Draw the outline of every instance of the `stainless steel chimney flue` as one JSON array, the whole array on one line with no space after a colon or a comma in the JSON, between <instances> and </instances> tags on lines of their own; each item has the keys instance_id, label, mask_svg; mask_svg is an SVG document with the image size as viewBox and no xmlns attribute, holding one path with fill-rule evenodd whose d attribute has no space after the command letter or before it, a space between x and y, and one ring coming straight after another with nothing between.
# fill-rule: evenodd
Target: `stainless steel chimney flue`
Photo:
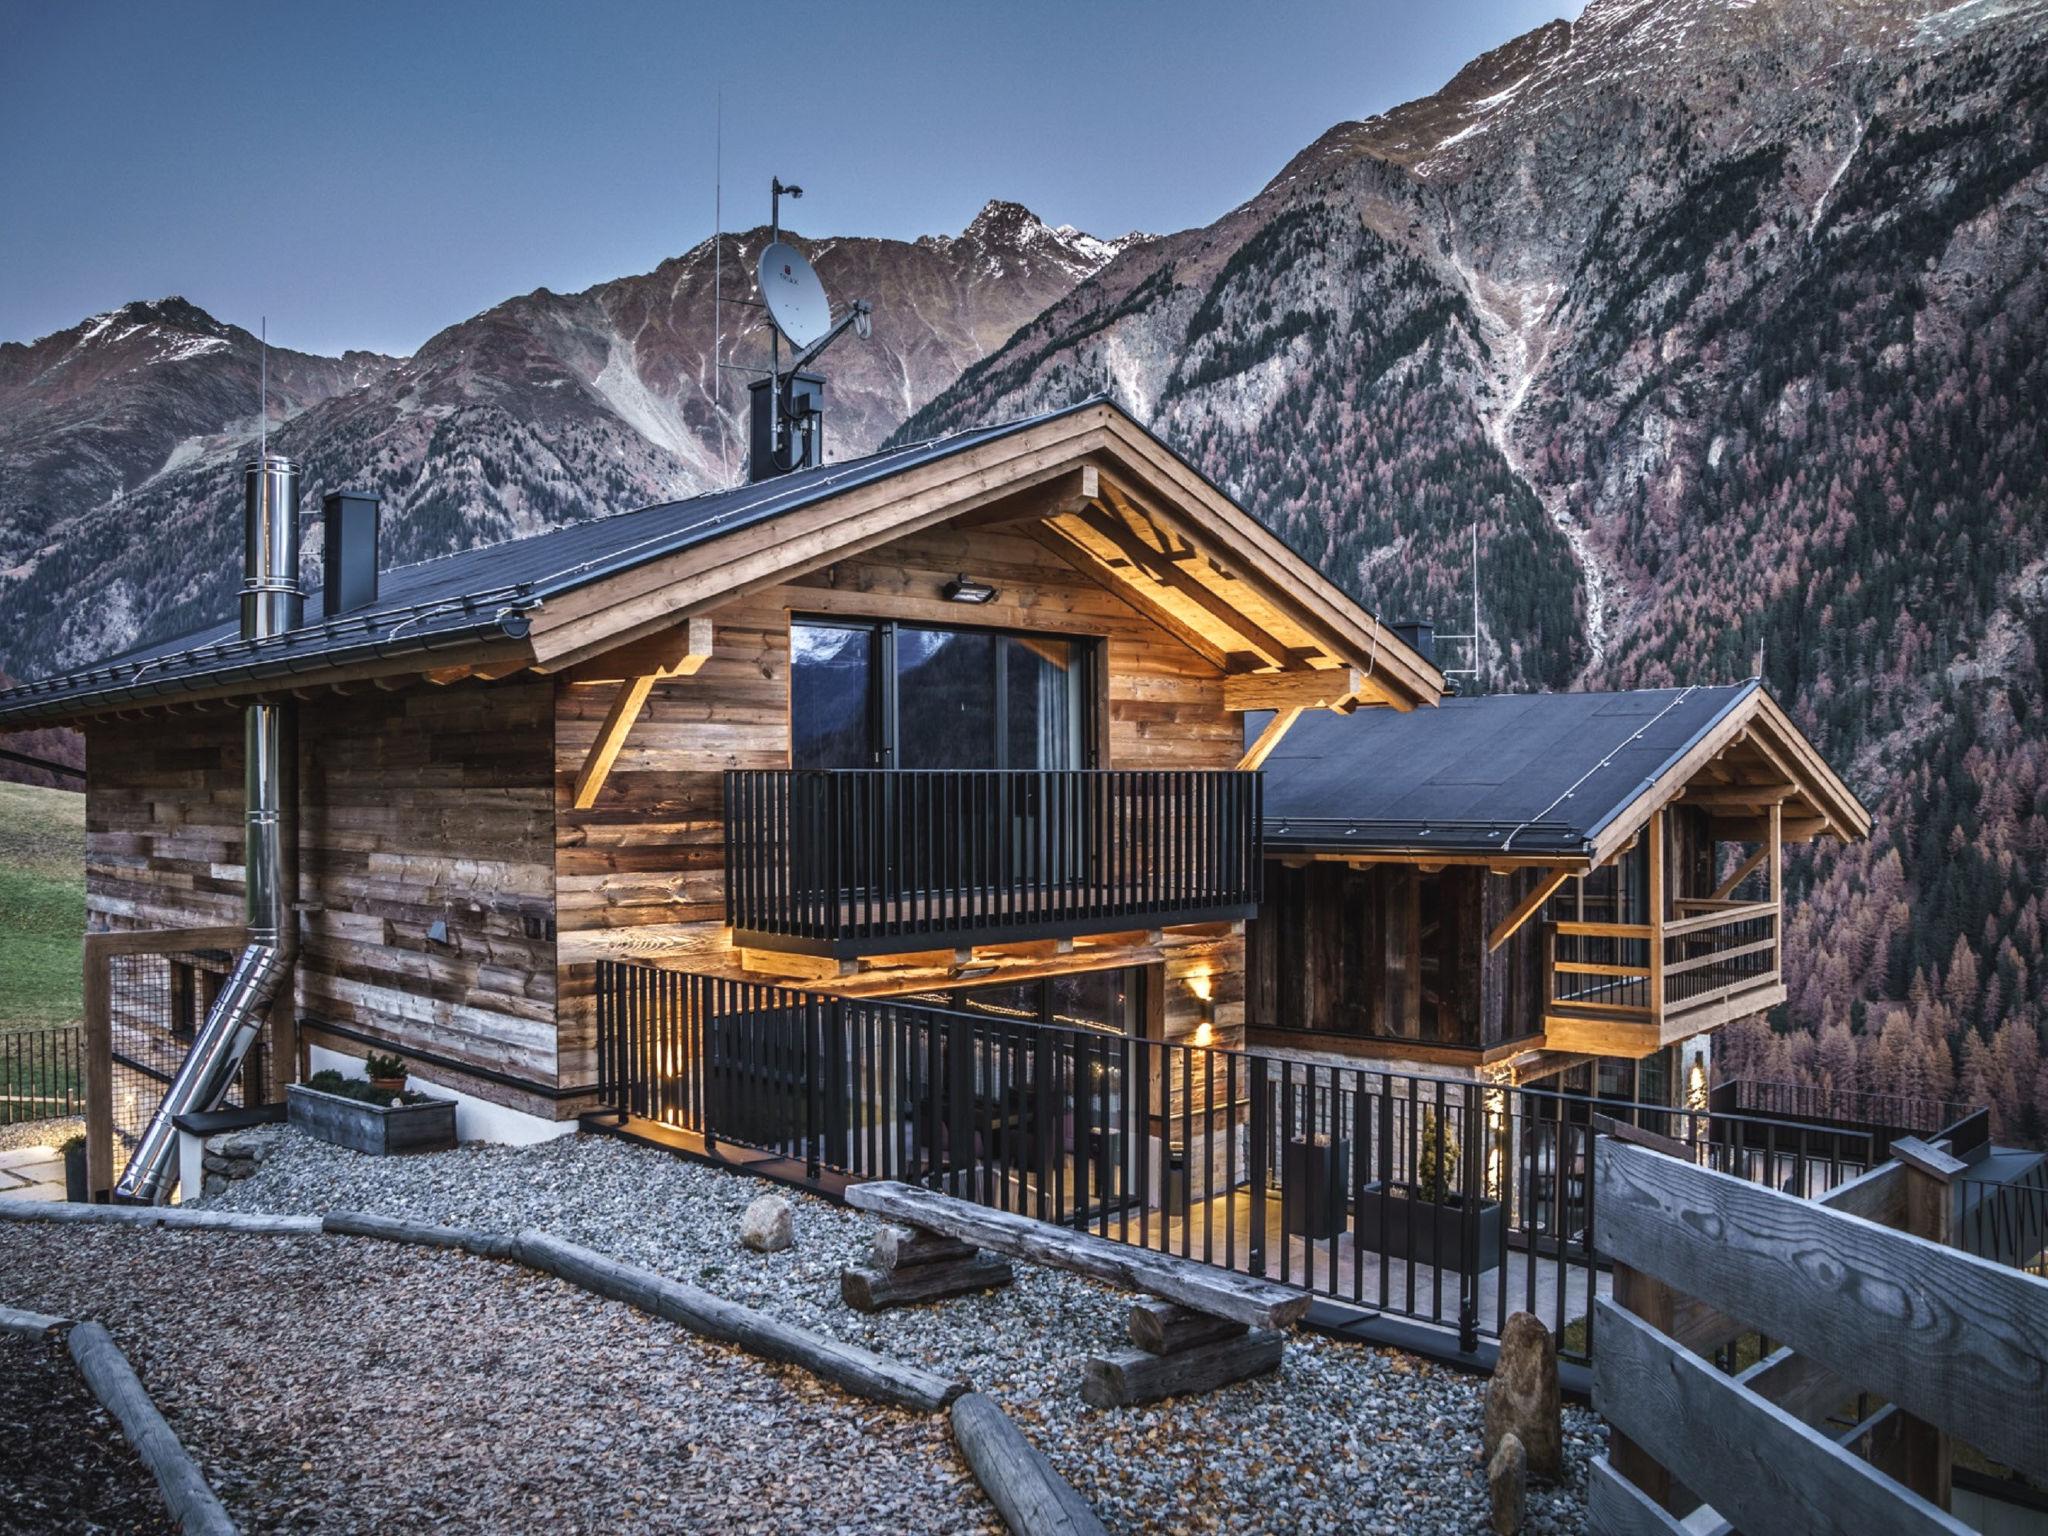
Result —
<instances>
[{"instance_id":1,"label":"stainless steel chimney flue","mask_svg":"<svg viewBox=\"0 0 2048 1536\"><path fill-rule=\"evenodd\" d=\"M115 1188L117 1200L153 1205L166 1195L174 1162L177 1115L215 1110L219 1106L297 955L296 928L284 882L286 849L296 830L284 791L296 756L295 718L289 705L259 702L244 710L245 842L245 912L249 939ZM297 468L288 458L267 454L245 466L244 574L240 602L240 634L245 639L266 638L301 626L304 597L299 585L299 489Z\"/></svg>"}]
</instances>

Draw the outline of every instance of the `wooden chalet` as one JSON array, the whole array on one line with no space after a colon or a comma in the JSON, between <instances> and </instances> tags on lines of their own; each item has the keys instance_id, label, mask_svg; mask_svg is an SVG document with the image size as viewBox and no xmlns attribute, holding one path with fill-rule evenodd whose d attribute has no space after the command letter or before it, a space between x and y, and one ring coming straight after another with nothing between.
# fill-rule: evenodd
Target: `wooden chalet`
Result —
<instances>
[{"instance_id":1,"label":"wooden chalet","mask_svg":"<svg viewBox=\"0 0 2048 1536\"><path fill-rule=\"evenodd\" d=\"M395 1050L427 1089L461 1096L465 1135L542 1134L597 1102L595 968L621 957L714 978L780 981L851 996L916 996L1015 1019L1236 1044L1244 1017L1244 924L1261 888L1259 775L1242 769L1245 711L1321 707L1403 712L1438 701L1441 675L1113 404L1094 403L380 573L374 568L375 506L362 496L327 498L327 586L288 632L248 640L228 624L0 694L0 728L72 722L88 740L88 926L126 936L232 928L243 910L243 705L266 698L294 711L285 850L298 953L279 1006L271 1078Z\"/></svg>"},{"instance_id":2,"label":"wooden chalet","mask_svg":"<svg viewBox=\"0 0 2048 1536\"><path fill-rule=\"evenodd\" d=\"M1648 1104L1705 1104L1707 1036L1716 1026L1783 1002L1781 853L1785 842L1867 836L1870 815L1758 681L1733 686L1447 699L1432 712L1306 716L1274 740L1265 759L1267 878L1262 909L1251 930L1247 1010L1251 1045L1586 1092Z\"/></svg>"}]
</instances>

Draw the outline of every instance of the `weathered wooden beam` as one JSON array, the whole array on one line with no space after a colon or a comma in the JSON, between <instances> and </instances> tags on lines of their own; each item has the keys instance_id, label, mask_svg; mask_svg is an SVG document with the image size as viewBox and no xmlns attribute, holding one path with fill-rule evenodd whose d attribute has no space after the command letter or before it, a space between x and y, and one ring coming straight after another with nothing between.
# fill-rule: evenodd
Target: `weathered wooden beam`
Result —
<instances>
[{"instance_id":1,"label":"weathered wooden beam","mask_svg":"<svg viewBox=\"0 0 2048 1536\"><path fill-rule=\"evenodd\" d=\"M1164 1354L1136 1348L1085 1360L1080 1395L1085 1403L1098 1408L1125 1407L1180 1394L1207 1391L1277 1369L1283 1359L1285 1334L1278 1330L1261 1329Z\"/></svg>"},{"instance_id":2,"label":"weathered wooden beam","mask_svg":"<svg viewBox=\"0 0 2048 1536\"><path fill-rule=\"evenodd\" d=\"M1761 810L1770 804L1777 803L1800 793L1798 785L1783 782L1766 784L1688 785L1681 793L1683 804L1705 808L1732 808Z\"/></svg>"},{"instance_id":3,"label":"weathered wooden beam","mask_svg":"<svg viewBox=\"0 0 2048 1536\"><path fill-rule=\"evenodd\" d=\"M237 1529L199 1468L151 1400L126 1359L104 1327L93 1321L75 1326L68 1338L69 1352L94 1395L115 1418L140 1461L149 1469L179 1530L189 1536L234 1536Z\"/></svg>"},{"instance_id":4,"label":"weathered wooden beam","mask_svg":"<svg viewBox=\"0 0 2048 1536\"><path fill-rule=\"evenodd\" d=\"M0 1331L22 1338L34 1340L44 1339L71 1326L71 1320L47 1314L0 1305Z\"/></svg>"},{"instance_id":5,"label":"weathered wooden beam","mask_svg":"<svg viewBox=\"0 0 2048 1536\"><path fill-rule=\"evenodd\" d=\"M1356 701L1367 681L1363 672L1357 668L1343 667L1317 670L1251 673L1224 678L1224 709L1229 712L1299 709L1340 709Z\"/></svg>"},{"instance_id":6,"label":"weathered wooden beam","mask_svg":"<svg viewBox=\"0 0 2048 1536\"><path fill-rule=\"evenodd\" d=\"M841 1270L841 1295L844 1303L858 1312L872 1313L896 1306L933 1301L1000 1288L1014 1281L1014 1268L1006 1258L970 1249L967 1257L947 1261L913 1264L896 1270L848 1265Z\"/></svg>"},{"instance_id":7,"label":"weathered wooden beam","mask_svg":"<svg viewBox=\"0 0 2048 1536\"><path fill-rule=\"evenodd\" d=\"M1574 873L1569 869L1557 869L1552 871L1509 913L1502 920L1489 935L1486 948L1489 953L1496 951L1542 908L1544 904Z\"/></svg>"},{"instance_id":8,"label":"weathered wooden beam","mask_svg":"<svg viewBox=\"0 0 2048 1536\"><path fill-rule=\"evenodd\" d=\"M634 641L572 667L562 674L563 681L579 684L622 683L645 676L660 680L690 676L698 672L712 656L714 647L714 625L709 615L692 616L677 626Z\"/></svg>"},{"instance_id":9,"label":"weathered wooden beam","mask_svg":"<svg viewBox=\"0 0 2048 1536\"><path fill-rule=\"evenodd\" d=\"M1184 570L1181 565L1144 544L1119 517L1092 504L1083 508L1073 520L1105 540L1156 584L1194 603L1264 658L1269 664L1283 668L1291 664L1293 648L1248 617L1228 598Z\"/></svg>"},{"instance_id":10,"label":"weathered wooden beam","mask_svg":"<svg viewBox=\"0 0 2048 1536\"><path fill-rule=\"evenodd\" d=\"M1909 1536L1960 1536L1970 1528L1879 1472L1828 1437L1742 1388L1707 1362L1608 1298L1595 1299L1594 1397L1600 1415L1741 1530L1779 1530L1789 1511L1799 1511L1801 1530L1851 1536L1877 1531Z\"/></svg>"},{"instance_id":11,"label":"weathered wooden beam","mask_svg":"<svg viewBox=\"0 0 2048 1536\"><path fill-rule=\"evenodd\" d=\"M909 1227L884 1225L877 1232L870 1246L869 1263L874 1269L889 1270L971 1258L978 1250L953 1238Z\"/></svg>"},{"instance_id":12,"label":"weathered wooden beam","mask_svg":"<svg viewBox=\"0 0 2048 1536\"><path fill-rule=\"evenodd\" d=\"M1067 1484L994 1402L977 1392L958 1397L949 1411L954 1438L980 1485L1014 1536L1106 1536L1104 1528L1084 1500Z\"/></svg>"},{"instance_id":13,"label":"weathered wooden beam","mask_svg":"<svg viewBox=\"0 0 2048 1536\"><path fill-rule=\"evenodd\" d=\"M1690 1526L1665 1510L1612 1466L1612 1455L1602 1455L1589 1464L1588 1503L1588 1529L1595 1536L1690 1536Z\"/></svg>"},{"instance_id":14,"label":"weathered wooden beam","mask_svg":"<svg viewBox=\"0 0 2048 1536\"><path fill-rule=\"evenodd\" d=\"M1247 772L1260 769L1305 710L1301 707L1285 707L1276 712L1236 765L1238 770Z\"/></svg>"},{"instance_id":15,"label":"weathered wooden beam","mask_svg":"<svg viewBox=\"0 0 2048 1536\"><path fill-rule=\"evenodd\" d=\"M1199 1345L1240 1337L1248 1331L1247 1325L1217 1317L1154 1298L1142 1298L1132 1304L1126 1329L1133 1345L1154 1354L1171 1354Z\"/></svg>"},{"instance_id":16,"label":"weathered wooden beam","mask_svg":"<svg viewBox=\"0 0 2048 1536\"><path fill-rule=\"evenodd\" d=\"M1260 1328L1291 1326L1307 1311L1309 1294L1198 1262L1129 1245L893 1181L854 1184L845 1192L848 1205L1021 1259L1087 1275Z\"/></svg>"},{"instance_id":17,"label":"weathered wooden beam","mask_svg":"<svg viewBox=\"0 0 2048 1536\"><path fill-rule=\"evenodd\" d=\"M588 809L594 804L612 767L616 761L656 679L652 674L631 679L621 684L577 777L572 802L577 809Z\"/></svg>"},{"instance_id":18,"label":"weathered wooden beam","mask_svg":"<svg viewBox=\"0 0 2048 1536\"><path fill-rule=\"evenodd\" d=\"M767 1358L798 1366L861 1397L925 1411L938 1411L968 1389L968 1384L790 1324L691 1286L615 1260L584 1247L529 1229L516 1235L517 1259L589 1290Z\"/></svg>"},{"instance_id":19,"label":"weathered wooden beam","mask_svg":"<svg viewBox=\"0 0 2048 1536\"><path fill-rule=\"evenodd\" d=\"M1609 1258L1681 1285L1726 1312L2029 1476L2048 1478L2048 1348L2048 1282L1969 1254L1624 1143L1601 1141L1594 1162L1600 1245Z\"/></svg>"}]
</instances>

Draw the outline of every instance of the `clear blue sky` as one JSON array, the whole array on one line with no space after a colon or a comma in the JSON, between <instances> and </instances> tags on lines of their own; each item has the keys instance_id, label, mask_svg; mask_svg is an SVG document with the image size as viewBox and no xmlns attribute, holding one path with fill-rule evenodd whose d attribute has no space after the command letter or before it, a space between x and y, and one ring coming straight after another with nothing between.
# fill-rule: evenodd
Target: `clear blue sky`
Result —
<instances>
[{"instance_id":1,"label":"clear blue sky","mask_svg":"<svg viewBox=\"0 0 2048 1536\"><path fill-rule=\"evenodd\" d=\"M1204 224L1251 194L1325 128L1431 91L1473 55L1581 5L1575 0L1325 0L1314 3L851 3L837 6L448 0L254 4L169 0L0 0L0 339L31 339L128 300L176 293L251 329L266 312L275 343L331 354L351 345L409 353L437 329L536 286L568 291L650 267L711 233L715 91L724 84L726 225L763 221L771 172L807 187L793 222L802 232L908 236L958 230L990 196L1021 200L1047 219L1106 234Z\"/></svg>"}]
</instances>

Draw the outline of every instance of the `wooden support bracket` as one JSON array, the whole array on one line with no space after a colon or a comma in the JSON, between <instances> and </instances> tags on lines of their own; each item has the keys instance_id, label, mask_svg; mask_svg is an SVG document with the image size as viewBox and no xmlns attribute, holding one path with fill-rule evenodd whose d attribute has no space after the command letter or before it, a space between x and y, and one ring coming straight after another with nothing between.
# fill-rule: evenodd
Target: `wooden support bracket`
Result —
<instances>
[{"instance_id":1,"label":"wooden support bracket","mask_svg":"<svg viewBox=\"0 0 2048 1536\"><path fill-rule=\"evenodd\" d=\"M1570 869L1558 869L1550 872L1502 921L1489 936L1486 947L1489 953L1496 951L1536 913L1573 873Z\"/></svg>"},{"instance_id":2,"label":"wooden support bracket","mask_svg":"<svg viewBox=\"0 0 2048 1536\"><path fill-rule=\"evenodd\" d=\"M650 674L629 679L619 685L618 691L580 770L575 785L573 803L577 809L588 809L594 804L657 678Z\"/></svg>"}]
</instances>

